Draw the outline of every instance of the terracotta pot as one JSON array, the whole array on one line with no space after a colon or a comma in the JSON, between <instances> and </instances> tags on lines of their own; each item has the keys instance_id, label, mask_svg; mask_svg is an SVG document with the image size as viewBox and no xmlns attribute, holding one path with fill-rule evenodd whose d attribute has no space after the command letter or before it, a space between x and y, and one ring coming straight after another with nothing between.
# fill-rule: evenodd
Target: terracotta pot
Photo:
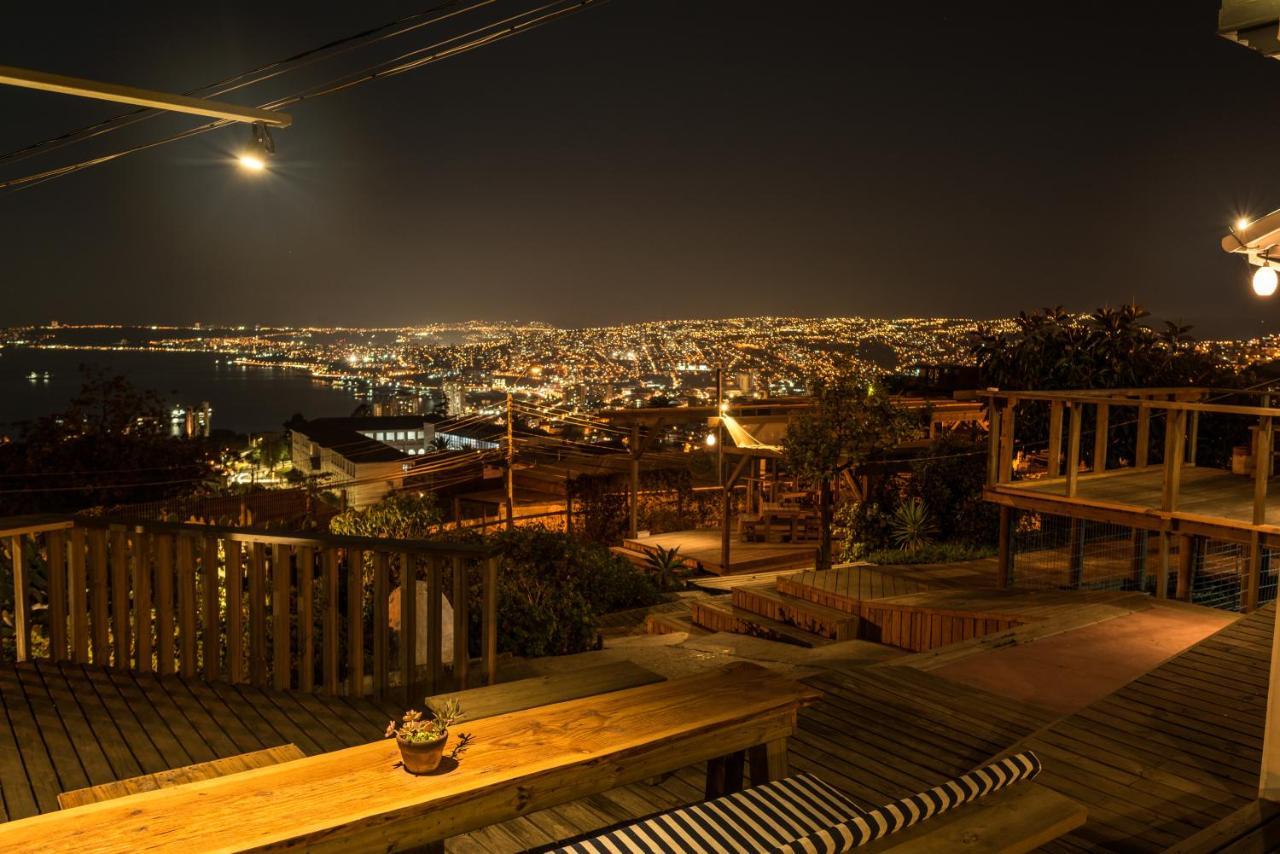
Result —
<instances>
[{"instance_id":1,"label":"terracotta pot","mask_svg":"<svg viewBox=\"0 0 1280 854\"><path fill-rule=\"evenodd\" d=\"M417 775L426 774L436 770L441 761L448 736L447 731L444 736L435 741L421 744L411 743L397 739L404 769L409 773Z\"/></svg>"}]
</instances>

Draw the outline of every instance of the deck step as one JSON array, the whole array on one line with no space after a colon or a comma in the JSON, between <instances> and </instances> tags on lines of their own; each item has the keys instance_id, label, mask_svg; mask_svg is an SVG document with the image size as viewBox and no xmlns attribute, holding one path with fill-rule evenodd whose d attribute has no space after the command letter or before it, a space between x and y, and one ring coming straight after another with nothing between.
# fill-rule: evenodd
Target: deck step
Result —
<instances>
[{"instance_id":1,"label":"deck step","mask_svg":"<svg viewBox=\"0 0 1280 854\"><path fill-rule=\"evenodd\" d=\"M550 674L450 693L433 695L427 699L434 708L448 699L458 699L469 721L531 708L662 681L664 677L628 660L579 669L571 672Z\"/></svg>"},{"instance_id":2,"label":"deck step","mask_svg":"<svg viewBox=\"0 0 1280 854\"><path fill-rule=\"evenodd\" d=\"M626 546L612 546L608 550L613 554L626 560L638 568L647 569L651 568L648 562L648 553L642 550L630 548Z\"/></svg>"},{"instance_id":3,"label":"deck step","mask_svg":"<svg viewBox=\"0 0 1280 854\"><path fill-rule=\"evenodd\" d=\"M691 637L697 637L711 634L709 630L694 623L691 611L684 612L652 613L646 617L645 625L646 633L655 634L687 633Z\"/></svg>"},{"instance_id":4,"label":"deck step","mask_svg":"<svg viewBox=\"0 0 1280 854\"><path fill-rule=\"evenodd\" d=\"M719 599L715 600L699 600L691 603L691 610L694 624L713 632L729 632L749 635L811 648L832 643L831 639L755 613Z\"/></svg>"},{"instance_id":5,"label":"deck step","mask_svg":"<svg viewBox=\"0 0 1280 854\"><path fill-rule=\"evenodd\" d=\"M843 611L779 592L774 583L738 586L732 590L732 603L737 607L833 640L848 640L857 638L858 617Z\"/></svg>"}]
</instances>

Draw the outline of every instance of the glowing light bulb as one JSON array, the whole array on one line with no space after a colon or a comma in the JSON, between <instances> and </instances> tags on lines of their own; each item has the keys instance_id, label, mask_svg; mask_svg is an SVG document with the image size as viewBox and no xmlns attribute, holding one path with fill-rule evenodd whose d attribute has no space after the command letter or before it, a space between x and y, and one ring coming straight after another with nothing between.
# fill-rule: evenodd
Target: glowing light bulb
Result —
<instances>
[{"instance_id":1,"label":"glowing light bulb","mask_svg":"<svg viewBox=\"0 0 1280 854\"><path fill-rule=\"evenodd\" d=\"M1239 217L1235 222L1235 231L1243 231L1247 229L1250 223L1249 219L1245 217Z\"/></svg>"},{"instance_id":2,"label":"glowing light bulb","mask_svg":"<svg viewBox=\"0 0 1280 854\"><path fill-rule=\"evenodd\" d=\"M708 447L714 447L717 443L717 436L713 433L708 433L705 439L705 442Z\"/></svg>"},{"instance_id":3,"label":"glowing light bulb","mask_svg":"<svg viewBox=\"0 0 1280 854\"><path fill-rule=\"evenodd\" d=\"M253 154L246 153L239 156L238 161L241 167L247 170L256 172L264 170L266 165L263 159Z\"/></svg>"},{"instance_id":4,"label":"glowing light bulb","mask_svg":"<svg viewBox=\"0 0 1280 854\"><path fill-rule=\"evenodd\" d=\"M1255 293L1262 297L1269 297L1275 293L1280 280L1275 270L1268 266L1262 266L1252 276L1252 286Z\"/></svg>"}]
</instances>

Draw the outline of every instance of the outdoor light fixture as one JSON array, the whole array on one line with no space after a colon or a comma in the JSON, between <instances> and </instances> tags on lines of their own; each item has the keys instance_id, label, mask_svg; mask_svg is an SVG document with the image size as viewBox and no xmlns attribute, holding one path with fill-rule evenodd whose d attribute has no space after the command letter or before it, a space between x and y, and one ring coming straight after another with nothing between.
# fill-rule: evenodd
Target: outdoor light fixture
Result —
<instances>
[{"instance_id":1,"label":"outdoor light fixture","mask_svg":"<svg viewBox=\"0 0 1280 854\"><path fill-rule=\"evenodd\" d=\"M1280 251L1280 210L1252 220L1243 216L1236 219L1228 234L1222 238L1221 245L1225 252L1244 256L1249 265L1256 267L1251 279L1252 289L1258 297L1272 297L1277 291L1280 280L1276 267L1280 267L1280 254L1272 254Z\"/></svg>"},{"instance_id":2,"label":"outdoor light fixture","mask_svg":"<svg viewBox=\"0 0 1280 854\"><path fill-rule=\"evenodd\" d=\"M1276 291L1280 280L1275 269L1269 266L1261 266L1255 272L1252 278L1252 287L1257 296L1266 297L1272 296Z\"/></svg>"},{"instance_id":3,"label":"outdoor light fixture","mask_svg":"<svg viewBox=\"0 0 1280 854\"><path fill-rule=\"evenodd\" d=\"M714 447L717 443L717 438L715 433L708 433L705 439L705 442L708 447Z\"/></svg>"},{"instance_id":4,"label":"outdoor light fixture","mask_svg":"<svg viewBox=\"0 0 1280 854\"><path fill-rule=\"evenodd\" d=\"M250 145L239 155L238 160L241 167L249 171L258 172L265 170L268 159L275 151L274 141L267 126L260 122L251 125L252 137Z\"/></svg>"}]
</instances>

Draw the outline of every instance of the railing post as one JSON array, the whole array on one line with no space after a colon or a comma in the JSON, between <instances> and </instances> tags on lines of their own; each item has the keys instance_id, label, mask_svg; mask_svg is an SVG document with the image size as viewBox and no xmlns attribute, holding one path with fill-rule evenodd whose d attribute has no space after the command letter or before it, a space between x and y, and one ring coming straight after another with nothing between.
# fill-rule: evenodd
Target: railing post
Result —
<instances>
[{"instance_id":1,"label":"railing post","mask_svg":"<svg viewBox=\"0 0 1280 854\"><path fill-rule=\"evenodd\" d=\"M178 592L178 601L179 647L180 651L179 672L185 678L192 678L197 673L197 622L195 562L194 542L191 536L179 534L176 538Z\"/></svg>"},{"instance_id":2,"label":"railing post","mask_svg":"<svg viewBox=\"0 0 1280 854\"><path fill-rule=\"evenodd\" d=\"M1269 684L1264 725L1264 738L1260 765L1259 798L1273 802L1280 801L1280 696L1276 696L1280 690L1280 626L1274 626L1269 670ZM1256 552L1260 552L1261 544L1257 540L1258 535L1255 531ZM1280 609L1277 609L1277 622L1280 622Z\"/></svg>"},{"instance_id":3,"label":"railing post","mask_svg":"<svg viewBox=\"0 0 1280 854\"><path fill-rule=\"evenodd\" d=\"M27 661L30 656L30 626L27 572L23 552L23 537L20 533L10 536L10 550L13 585L15 648L16 660L20 662Z\"/></svg>"},{"instance_id":4,"label":"railing post","mask_svg":"<svg viewBox=\"0 0 1280 854\"><path fill-rule=\"evenodd\" d=\"M300 546L297 551L296 581L296 615L298 654L298 690L310 692L314 687L314 550L308 546Z\"/></svg>"},{"instance_id":5,"label":"railing post","mask_svg":"<svg viewBox=\"0 0 1280 854\"><path fill-rule=\"evenodd\" d=\"M1174 512L1177 508L1184 454L1185 442L1186 414L1185 410L1168 410L1166 418L1166 435L1164 465L1163 496L1162 509L1166 512Z\"/></svg>"},{"instance_id":6,"label":"railing post","mask_svg":"<svg viewBox=\"0 0 1280 854\"><path fill-rule=\"evenodd\" d=\"M157 669L160 674L170 674L174 672L174 660L175 656L174 641L174 536L166 534L154 536L154 542L157 552L155 589L157 636L156 644L157 652Z\"/></svg>"},{"instance_id":7,"label":"railing post","mask_svg":"<svg viewBox=\"0 0 1280 854\"><path fill-rule=\"evenodd\" d=\"M347 594L348 696L364 696L364 625L363 621L364 605L363 563L364 553L359 549L347 548L346 553L347 579Z\"/></svg>"},{"instance_id":8,"label":"railing post","mask_svg":"<svg viewBox=\"0 0 1280 854\"><path fill-rule=\"evenodd\" d=\"M1050 404L1049 436L1047 454L1048 477L1052 478L1060 476L1062 465L1062 425L1064 404L1059 400L1054 400Z\"/></svg>"},{"instance_id":9,"label":"railing post","mask_svg":"<svg viewBox=\"0 0 1280 854\"><path fill-rule=\"evenodd\" d=\"M112 604L111 608L112 628L112 638L114 642L114 666L119 669L129 668L131 641L129 606L130 591L129 574L129 558L128 541L124 528L113 525L109 530Z\"/></svg>"},{"instance_id":10,"label":"railing post","mask_svg":"<svg viewBox=\"0 0 1280 854\"><path fill-rule=\"evenodd\" d=\"M1150 424L1151 409L1146 400L1141 399L1138 406L1136 447L1135 454L1135 468L1145 468L1149 462Z\"/></svg>"},{"instance_id":11,"label":"railing post","mask_svg":"<svg viewBox=\"0 0 1280 854\"><path fill-rule=\"evenodd\" d=\"M50 658L56 662L69 660L67 640L67 586L66 531L51 531L47 536L48 564L47 570ZM24 595L21 603L28 616L26 620L26 642L29 642L30 625L29 618L29 602ZM24 566L24 590L27 584Z\"/></svg>"},{"instance_id":12,"label":"railing post","mask_svg":"<svg viewBox=\"0 0 1280 854\"><path fill-rule=\"evenodd\" d=\"M1081 422L1081 404L1072 401L1068 406L1068 428L1067 455L1065 477L1065 492L1067 497L1075 497L1077 493L1080 460Z\"/></svg>"},{"instance_id":13,"label":"railing post","mask_svg":"<svg viewBox=\"0 0 1280 854\"><path fill-rule=\"evenodd\" d=\"M1256 452L1254 463L1253 525L1263 525L1266 521L1266 503L1272 458L1273 422L1271 415L1260 417L1256 441Z\"/></svg>"},{"instance_id":14,"label":"railing post","mask_svg":"<svg viewBox=\"0 0 1280 854\"><path fill-rule=\"evenodd\" d=\"M1012 532L1014 514L1010 507L1001 505L999 509L998 554L998 587L1003 589L1012 586L1013 576Z\"/></svg>"},{"instance_id":15,"label":"railing post","mask_svg":"<svg viewBox=\"0 0 1280 854\"><path fill-rule=\"evenodd\" d=\"M108 615L108 577L107 532L105 528L95 528L89 531L89 559L91 586L90 596L92 639L92 660L94 664L104 665L110 661Z\"/></svg>"},{"instance_id":16,"label":"railing post","mask_svg":"<svg viewBox=\"0 0 1280 854\"><path fill-rule=\"evenodd\" d=\"M226 671L228 680L233 684L244 680L244 656L243 641L244 617L243 604L244 572L241 558L242 550L240 541L226 539L223 543L225 556L226 614L227 650Z\"/></svg>"},{"instance_id":17,"label":"railing post","mask_svg":"<svg viewBox=\"0 0 1280 854\"><path fill-rule=\"evenodd\" d=\"M484 563L483 608L482 618L483 650L486 684L497 684L497 613L498 583L498 558L489 556Z\"/></svg>"},{"instance_id":18,"label":"railing post","mask_svg":"<svg viewBox=\"0 0 1280 854\"><path fill-rule=\"evenodd\" d=\"M324 689L326 694L333 696L339 695L339 662L340 586L338 574L338 556L336 547L327 547L322 554L322 578L325 607L323 625L323 658L322 665Z\"/></svg>"},{"instance_id":19,"label":"railing post","mask_svg":"<svg viewBox=\"0 0 1280 854\"><path fill-rule=\"evenodd\" d=\"M1107 469L1109 418L1109 405L1105 403L1100 403L1095 406L1095 425L1094 448L1092 471L1097 474Z\"/></svg>"},{"instance_id":20,"label":"railing post","mask_svg":"<svg viewBox=\"0 0 1280 854\"><path fill-rule=\"evenodd\" d=\"M989 399L988 410L988 454L987 485L995 485L998 481L1000 462L1000 410L994 396Z\"/></svg>"},{"instance_id":21,"label":"railing post","mask_svg":"<svg viewBox=\"0 0 1280 854\"><path fill-rule=\"evenodd\" d=\"M468 687L468 673L470 660L468 606L469 595L468 574L465 560L455 555L452 560L453 578L453 620L454 653L453 672L454 688L459 691Z\"/></svg>"},{"instance_id":22,"label":"railing post","mask_svg":"<svg viewBox=\"0 0 1280 854\"><path fill-rule=\"evenodd\" d=\"M1258 604L1262 566L1263 546L1259 531L1252 531L1248 546L1244 599L1242 603L1242 612L1249 613L1257 609Z\"/></svg>"},{"instance_id":23,"label":"railing post","mask_svg":"<svg viewBox=\"0 0 1280 854\"><path fill-rule=\"evenodd\" d=\"M405 703L411 705L416 702L417 650L417 570L414 556L406 552L400 555L400 660L401 679Z\"/></svg>"},{"instance_id":24,"label":"railing post","mask_svg":"<svg viewBox=\"0 0 1280 854\"><path fill-rule=\"evenodd\" d=\"M139 672L146 673L151 671L153 658L152 573L154 546L154 538L140 530L136 530L132 535L134 550L133 578L136 667Z\"/></svg>"},{"instance_id":25,"label":"railing post","mask_svg":"<svg viewBox=\"0 0 1280 854\"><path fill-rule=\"evenodd\" d=\"M378 699L384 699L388 688L389 620L388 607L389 585L387 556L385 552L376 552L374 561L373 608L373 640L372 644L374 692Z\"/></svg>"},{"instance_id":26,"label":"railing post","mask_svg":"<svg viewBox=\"0 0 1280 854\"><path fill-rule=\"evenodd\" d=\"M202 578L203 602L202 657L204 678L211 681L217 679L221 671L220 606L218 584L218 539L207 535L202 540L203 545L200 563ZM230 579L229 565L226 577Z\"/></svg>"},{"instance_id":27,"label":"railing post","mask_svg":"<svg viewBox=\"0 0 1280 854\"><path fill-rule=\"evenodd\" d=\"M1000 483L1009 483L1012 479L1012 473L1015 441L1016 403L1012 398L1005 406L1001 418L1000 451L998 479Z\"/></svg>"},{"instance_id":28,"label":"railing post","mask_svg":"<svg viewBox=\"0 0 1280 854\"><path fill-rule=\"evenodd\" d=\"M272 665L272 684L277 691L291 688L290 617L289 605L291 582L290 576L291 550L289 546L276 542L272 547L271 573Z\"/></svg>"},{"instance_id":29,"label":"railing post","mask_svg":"<svg viewBox=\"0 0 1280 854\"><path fill-rule=\"evenodd\" d=\"M89 660L89 646L86 566L86 540L84 527L71 527L70 534L69 574L69 611L73 656L75 663L86 664Z\"/></svg>"},{"instance_id":30,"label":"railing post","mask_svg":"<svg viewBox=\"0 0 1280 854\"><path fill-rule=\"evenodd\" d=\"M249 602L249 666L250 680L253 685L261 687L266 684L266 667L267 663L266 642L266 544L254 541L250 546Z\"/></svg>"}]
</instances>

